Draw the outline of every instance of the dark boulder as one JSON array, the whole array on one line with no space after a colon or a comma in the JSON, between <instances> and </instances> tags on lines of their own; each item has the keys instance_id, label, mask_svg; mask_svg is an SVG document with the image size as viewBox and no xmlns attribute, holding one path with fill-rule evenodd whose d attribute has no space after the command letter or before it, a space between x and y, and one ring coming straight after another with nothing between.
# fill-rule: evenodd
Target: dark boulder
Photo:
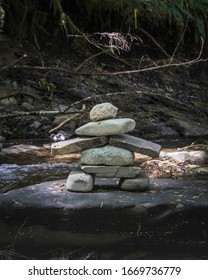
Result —
<instances>
[{"instance_id":1,"label":"dark boulder","mask_svg":"<svg viewBox=\"0 0 208 280\"><path fill-rule=\"evenodd\" d=\"M176 245L185 244L201 246L207 246L208 224L208 183L204 180L190 180L156 179L151 181L151 186L148 191L140 193L127 192L121 191L116 188L97 188L91 193L72 193L67 191L64 185L65 181L54 181L42 183L11 191L0 195L0 244L3 246L11 244L23 245L33 244L35 246L71 246L78 245L91 246L95 247L128 242L134 245L145 244L151 246L155 244L169 245L172 244Z\"/></svg>"}]
</instances>

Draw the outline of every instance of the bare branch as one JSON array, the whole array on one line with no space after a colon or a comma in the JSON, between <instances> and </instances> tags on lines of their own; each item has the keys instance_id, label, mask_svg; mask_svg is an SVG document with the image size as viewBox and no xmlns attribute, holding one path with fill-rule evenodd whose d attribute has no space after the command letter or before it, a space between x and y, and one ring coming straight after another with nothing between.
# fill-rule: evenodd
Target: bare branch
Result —
<instances>
[{"instance_id":1,"label":"bare branch","mask_svg":"<svg viewBox=\"0 0 208 280\"><path fill-rule=\"evenodd\" d=\"M69 118L66 119L57 126L50 130L49 133L51 133L55 131L61 127L68 122L76 118L82 114L79 113L78 113L74 114L74 115L69 117Z\"/></svg>"},{"instance_id":2,"label":"bare branch","mask_svg":"<svg viewBox=\"0 0 208 280\"><path fill-rule=\"evenodd\" d=\"M183 39L188 26L189 18L189 16L186 21L185 26L181 35L180 39L177 44L175 49L170 59L170 64L172 62L175 55Z\"/></svg>"},{"instance_id":3,"label":"bare branch","mask_svg":"<svg viewBox=\"0 0 208 280\"><path fill-rule=\"evenodd\" d=\"M153 42L162 52L163 54L164 52L165 56L169 58L170 56L159 43L155 40L153 36L148 33L147 31L140 27L139 26L139 30L152 40Z\"/></svg>"},{"instance_id":4,"label":"bare branch","mask_svg":"<svg viewBox=\"0 0 208 280\"><path fill-rule=\"evenodd\" d=\"M188 61L185 62L171 63L145 68L140 69L123 71L113 72L77 72L55 67L48 67L34 66L20 65L22 66L15 65L12 67L19 69L19 68L31 70L48 71L62 72L70 76L74 75L87 76L115 76L131 74L136 74L144 72L152 71L167 68L176 67L189 66L196 63L208 61L208 58L204 59L200 59L200 58L202 54L204 45L204 41L202 37L201 39L202 43L201 48L199 54L195 59Z\"/></svg>"},{"instance_id":5,"label":"bare branch","mask_svg":"<svg viewBox=\"0 0 208 280\"><path fill-rule=\"evenodd\" d=\"M76 67L75 71L77 72L80 71L81 67L82 69L84 65L96 57L100 55L106 53L102 51L102 52L97 53L89 57L77 67Z\"/></svg>"},{"instance_id":6,"label":"bare branch","mask_svg":"<svg viewBox=\"0 0 208 280\"><path fill-rule=\"evenodd\" d=\"M14 66L14 68L19 69L37 70L42 71L50 71L61 72L69 75L70 76L74 75L85 76L118 76L130 74L134 74L151 71L167 68L174 67L178 67L187 66L201 62L203 62L208 61L208 58L204 59L202 59L196 58L196 59L189 61L177 63L172 63L145 68L140 69L136 70L123 71L113 72L78 72L70 71L65 69L53 67L30 66L25 65L19 66Z\"/></svg>"},{"instance_id":7,"label":"bare branch","mask_svg":"<svg viewBox=\"0 0 208 280\"><path fill-rule=\"evenodd\" d=\"M105 32L101 33L98 32L91 34L82 33L82 35L67 35L67 37L82 37L86 39L88 43L103 51L103 52L108 51L110 50L111 54L115 55L116 53L119 54L123 51L127 52L130 51L132 43L135 41L140 41L141 44L143 42L142 41L137 35L133 35L129 33L125 34L124 34L117 32Z\"/></svg>"},{"instance_id":8,"label":"bare branch","mask_svg":"<svg viewBox=\"0 0 208 280\"><path fill-rule=\"evenodd\" d=\"M0 119L8 118L19 117L30 116L41 115L39 116L49 115L66 114L72 114L76 112L66 112L68 113L57 111L35 111L25 112L19 111L21 112L15 112L13 113L0 115Z\"/></svg>"},{"instance_id":9,"label":"bare branch","mask_svg":"<svg viewBox=\"0 0 208 280\"><path fill-rule=\"evenodd\" d=\"M25 54L19 58L18 59L13 61L9 64L5 66L0 69L0 73L6 70L11 67L13 67L19 62L23 59L27 57L27 54Z\"/></svg>"}]
</instances>

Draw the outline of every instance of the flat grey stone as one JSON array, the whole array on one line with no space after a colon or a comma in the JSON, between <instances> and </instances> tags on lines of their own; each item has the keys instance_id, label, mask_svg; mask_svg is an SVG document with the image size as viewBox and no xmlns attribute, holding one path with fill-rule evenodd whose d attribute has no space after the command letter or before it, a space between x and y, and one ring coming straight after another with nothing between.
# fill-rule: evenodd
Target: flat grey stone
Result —
<instances>
[{"instance_id":1,"label":"flat grey stone","mask_svg":"<svg viewBox=\"0 0 208 280\"><path fill-rule=\"evenodd\" d=\"M111 136L109 140L109 142L111 145L127 149L131 151L136 152L152 157L159 157L160 149L161 151L161 146L155 143L139 138L130 135L122 134L121 135Z\"/></svg>"},{"instance_id":2,"label":"flat grey stone","mask_svg":"<svg viewBox=\"0 0 208 280\"><path fill-rule=\"evenodd\" d=\"M64 163L55 163L49 162L51 163L28 164L30 165L16 164L0 164L0 193L6 192L8 189L8 185L10 190L14 188L21 188L33 183L37 183L43 181L51 180L55 180L61 178L67 178L69 172L74 166L74 164Z\"/></svg>"},{"instance_id":3,"label":"flat grey stone","mask_svg":"<svg viewBox=\"0 0 208 280\"><path fill-rule=\"evenodd\" d=\"M66 184L66 189L70 191L77 192L91 192L93 188L93 179L91 175L89 174L87 174L81 170L77 169L73 169L70 173L67 179Z\"/></svg>"},{"instance_id":4,"label":"flat grey stone","mask_svg":"<svg viewBox=\"0 0 208 280\"><path fill-rule=\"evenodd\" d=\"M119 166L132 165L133 163L134 158L134 154L131 152L127 150L120 148L115 147L110 145L107 145L102 147L89 149L82 152L80 160L81 166L82 164L87 165L114 165Z\"/></svg>"},{"instance_id":5,"label":"flat grey stone","mask_svg":"<svg viewBox=\"0 0 208 280\"><path fill-rule=\"evenodd\" d=\"M83 150L99 146L102 146L106 144L107 142L107 138L105 137L77 137L75 138L58 142L51 145L51 151L52 155L59 155L73 153L79 152Z\"/></svg>"},{"instance_id":6,"label":"flat grey stone","mask_svg":"<svg viewBox=\"0 0 208 280\"><path fill-rule=\"evenodd\" d=\"M101 103L103 104L98 104L93 107L90 112L90 120L92 121L96 121L108 119L115 118L117 114L118 110L119 109L110 103Z\"/></svg>"},{"instance_id":7,"label":"flat grey stone","mask_svg":"<svg viewBox=\"0 0 208 280\"><path fill-rule=\"evenodd\" d=\"M145 176L138 176L135 178L128 179L122 178L120 181L120 187L122 190L131 191L138 191L138 192L147 190L149 188L150 182L149 178Z\"/></svg>"},{"instance_id":8,"label":"flat grey stone","mask_svg":"<svg viewBox=\"0 0 208 280\"><path fill-rule=\"evenodd\" d=\"M45 254L49 248L62 248L76 245L79 251L81 247L96 248L125 248L129 249L129 243L135 248L140 248L142 244L148 247L153 246L164 248L171 247L186 245L185 251L190 248L201 250L205 247L206 255L200 256L207 256L208 246L207 238L208 228L208 195L207 180L187 179L153 179L149 190L145 192L127 192L110 188L103 191L95 189L89 193L70 192L58 186L65 184L65 180L51 181L12 190L0 195L0 248L8 250L8 246L15 242L15 254L19 245L24 247L31 251L32 259L37 255L37 247L42 248Z\"/></svg>"},{"instance_id":9,"label":"flat grey stone","mask_svg":"<svg viewBox=\"0 0 208 280\"><path fill-rule=\"evenodd\" d=\"M143 173L141 168L140 167L130 166L107 166L97 166L81 165L81 168L84 172L95 175L96 177L107 178L119 178L123 177L128 178L133 178L140 174L140 175Z\"/></svg>"},{"instance_id":10,"label":"flat grey stone","mask_svg":"<svg viewBox=\"0 0 208 280\"><path fill-rule=\"evenodd\" d=\"M92 136L101 136L114 135L118 134L127 133L134 130L135 126L135 122L133 119L127 118L122 118L118 119L112 119L104 120L96 122L90 122L80 127L75 131L77 135Z\"/></svg>"}]
</instances>

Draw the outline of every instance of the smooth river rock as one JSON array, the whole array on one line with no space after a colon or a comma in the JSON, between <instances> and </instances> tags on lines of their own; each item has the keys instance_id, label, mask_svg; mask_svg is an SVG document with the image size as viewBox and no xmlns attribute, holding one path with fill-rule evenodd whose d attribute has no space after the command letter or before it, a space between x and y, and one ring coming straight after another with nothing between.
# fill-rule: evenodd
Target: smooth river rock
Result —
<instances>
[{"instance_id":1,"label":"smooth river rock","mask_svg":"<svg viewBox=\"0 0 208 280\"><path fill-rule=\"evenodd\" d=\"M119 166L132 165L133 163L134 157L134 153L124 149L115 147L110 145L107 145L102 147L89 149L82 152L80 160L80 164L83 165L114 165Z\"/></svg>"},{"instance_id":2,"label":"smooth river rock","mask_svg":"<svg viewBox=\"0 0 208 280\"><path fill-rule=\"evenodd\" d=\"M144 176L137 176L136 178L126 179L122 178L120 182L120 188L123 190L130 191L134 191L138 192L141 191L145 191L149 188L150 184L150 181L148 177Z\"/></svg>"},{"instance_id":3,"label":"smooth river rock","mask_svg":"<svg viewBox=\"0 0 208 280\"><path fill-rule=\"evenodd\" d=\"M59 155L73 153L79 152L83 150L91 148L105 145L107 142L107 137L77 137L75 138L55 143L54 142L51 146L51 151L52 155Z\"/></svg>"},{"instance_id":4,"label":"smooth river rock","mask_svg":"<svg viewBox=\"0 0 208 280\"><path fill-rule=\"evenodd\" d=\"M107 119L115 118L117 114L118 110L119 109L110 103L101 103L103 104L98 104L93 107L90 112L90 120L93 121L97 121Z\"/></svg>"},{"instance_id":5,"label":"smooth river rock","mask_svg":"<svg viewBox=\"0 0 208 280\"><path fill-rule=\"evenodd\" d=\"M122 134L120 135L111 136L109 142L111 145L127 149L131 151L139 153L152 157L159 157L160 149L161 151L161 146L155 143L139 138L130 135Z\"/></svg>"},{"instance_id":6,"label":"smooth river rock","mask_svg":"<svg viewBox=\"0 0 208 280\"><path fill-rule=\"evenodd\" d=\"M104 120L96 122L90 122L80 127L75 131L77 135L90 136L103 136L114 135L118 134L127 133L134 130L135 126L136 125L134 120L129 118L122 118L118 119L112 119Z\"/></svg>"},{"instance_id":7,"label":"smooth river rock","mask_svg":"<svg viewBox=\"0 0 208 280\"><path fill-rule=\"evenodd\" d=\"M141 168L140 167L130 166L103 166L105 165L99 166L81 165L81 168L84 172L92 174L96 176L96 177L109 178L119 178L123 177L128 178L134 178L135 176L143 174L143 172Z\"/></svg>"},{"instance_id":8,"label":"smooth river rock","mask_svg":"<svg viewBox=\"0 0 208 280\"><path fill-rule=\"evenodd\" d=\"M93 188L93 179L91 175L89 174L87 174L81 170L77 169L73 169L70 173L67 179L66 184L66 189L70 191L79 192L91 192Z\"/></svg>"}]
</instances>

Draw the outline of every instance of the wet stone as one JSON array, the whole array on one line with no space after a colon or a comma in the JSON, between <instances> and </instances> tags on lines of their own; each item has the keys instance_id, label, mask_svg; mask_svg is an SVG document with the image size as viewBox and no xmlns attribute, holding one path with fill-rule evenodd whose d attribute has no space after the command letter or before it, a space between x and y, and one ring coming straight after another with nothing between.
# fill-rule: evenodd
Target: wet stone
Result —
<instances>
[{"instance_id":1,"label":"wet stone","mask_svg":"<svg viewBox=\"0 0 208 280\"><path fill-rule=\"evenodd\" d=\"M102 147L89 149L82 152L80 160L80 164L83 165L114 165L119 166L132 165L133 163L134 158L134 154L131 152L127 150L120 148L115 147L110 145L107 145Z\"/></svg>"},{"instance_id":2,"label":"wet stone","mask_svg":"<svg viewBox=\"0 0 208 280\"><path fill-rule=\"evenodd\" d=\"M160 149L161 151L161 146L155 143L139 138L130 135L122 134L120 135L111 136L109 142L111 145L127 149L131 151L139 153L152 157L159 157Z\"/></svg>"},{"instance_id":3,"label":"wet stone","mask_svg":"<svg viewBox=\"0 0 208 280\"><path fill-rule=\"evenodd\" d=\"M139 175L143 174L143 172L141 168L140 167L130 166L103 166L105 165L99 166L81 165L81 168L84 172L95 175L96 177L107 178L119 178L123 177L128 178L133 178Z\"/></svg>"},{"instance_id":4,"label":"wet stone","mask_svg":"<svg viewBox=\"0 0 208 280\"><path fill-rule=\"evenodd\" d=\"M77 135L92 136L103 136L114 135L118 134L127 133L134 130L135 126L136 125L134 120L129 118L122 118L118 119L112 119L104 120L96 122L90 122L80 127L75 131Z\"/></svg>"},{"instance_id":5,"label":"wet stone","mask_svg":"<svg viewBox=\"0 0 208 280\"><path fill-rule=\"evenodd\" d=\"M66 189L70 191L79 192L91 192L93 189L93 179L91 175L86 173L79 169L73 169L70 173L66 182Z\"/></svg>"},{"instance_id":6,"label":"wet stone","mask_svg":"<svg viewBox=\"0 0 208 280\"><path fill-rule=\"evenodd\" d=\"M76 137L76 138L58 142L57 143L53 143L51 147L51 151L52 155L59 155L73 153L79 152L83 150L91 148L105 145L107 142L107 138L105 137Z\"/></svg>"}]
</instances>

